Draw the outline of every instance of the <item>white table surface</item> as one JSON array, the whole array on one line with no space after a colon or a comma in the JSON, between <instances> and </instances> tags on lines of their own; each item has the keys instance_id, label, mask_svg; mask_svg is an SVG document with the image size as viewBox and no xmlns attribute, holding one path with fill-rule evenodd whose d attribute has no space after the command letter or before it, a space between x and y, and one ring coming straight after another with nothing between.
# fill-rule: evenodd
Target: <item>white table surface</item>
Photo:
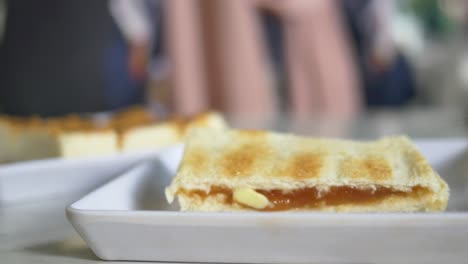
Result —
<instances>
[{"instance_id":1,"label":"white table surface","mask_svg":"<svg viewBox=\"0 0 468 264\"><path fill-rule=\"evenodd\" d=\"M49 264L70 263L113 263L99 260L76 233L66 219L64 208L80 197L52 197L39 201L30 201L6 207L0 209L0 263L35 264L45 263ZM466 137L468 133L465 115L459 110L425 110L417 109L408 111L377 113L371 114L351 120L346 126L331 125L321 121L322 126L318 126L318 121L303 120L295 121L282 119L266 125L280 131L291 131L302 134L311 134L332 135L356 138L370 138L383 135L405 133L412 137L434 138L441 137ZM239 124L243 127L259 127L266 126L256 122ZM383 259L382 263L387 263Z\"/></svg>"}]
</instances>

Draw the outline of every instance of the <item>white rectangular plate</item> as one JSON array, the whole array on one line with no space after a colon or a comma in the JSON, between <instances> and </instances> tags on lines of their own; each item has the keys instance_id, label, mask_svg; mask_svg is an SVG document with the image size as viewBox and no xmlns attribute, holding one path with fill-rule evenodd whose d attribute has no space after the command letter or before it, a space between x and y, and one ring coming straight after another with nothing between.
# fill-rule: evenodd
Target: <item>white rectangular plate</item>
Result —
<instances>
[{"instance_id":1,"label":"white rectangular plate","mask_svg":"<svg viewBox=\"0 0 468 264\"><path fill-rule=\"evenodd\" d=\"M145 152L138 152L118 154L97 157L66 159L59 158L43 160L14 163L4 165L0 165L0 206L8 206L16 204L55 196L70 195L82 195L99 186L113 178L118 176L133 166L145 160L157 157L157 151L147 151Z\"/></svg>"},{"instance_id":2,"label":"white rectangular plate","mask_svg":"<svg viewBox=\"0 0 468 264\"><path fill-rule=\"evenodd\" d=\"M169 207L164 196L164 189L170 182L176 170L182 154L182 146L164 152L155 160L136 167L123 175L67 207L67 217L98 257L108 260L163 261L192 262L283 263L337 262L341 263L384 262L400 263L417 262L464 262L468 257L468 140L459 139L416 141L417 146L451 187L451 195L448 212L431 214L426 213L404 214L400 213L384 214L283 213L212 213L178 212L176 207Z\"/></svg>"}]
</instances>

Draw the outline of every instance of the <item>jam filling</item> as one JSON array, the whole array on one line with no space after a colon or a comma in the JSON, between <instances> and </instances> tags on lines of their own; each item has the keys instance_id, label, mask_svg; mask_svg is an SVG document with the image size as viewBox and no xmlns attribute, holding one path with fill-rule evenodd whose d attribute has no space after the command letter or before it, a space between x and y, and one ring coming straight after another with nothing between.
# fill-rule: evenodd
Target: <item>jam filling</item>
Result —
<instances>
[{"instance_id":1,"label":"jam filling","mask_svg":"<svg viewBox=\"0 0 468 264\"><path fill-rule=\"evenodd\" d=\"M255 191L262 194L269 199L270 205L258 211L280 211L296 209L312 209L327 206L334 206L350 204L357 204L364 205L379 202L390 197L419 197L431 192L426 188L419 186L412 187L409 191L403 191L397 190L387 187L378 187L374 189L360 189L344 186L333 186L326 192L321 192L316 188L305 188L286 192L282 190L266 190L256 189ZM210 196L224 195L225 199L224 202L229 205L236 204L242 207L248 207L237 203L233 199L233 192L231 189L219 186L214 186L208 193L201 190L182 190L179 192L189 197L198 197L204 200Z\"/></svg>"}]
</instances>

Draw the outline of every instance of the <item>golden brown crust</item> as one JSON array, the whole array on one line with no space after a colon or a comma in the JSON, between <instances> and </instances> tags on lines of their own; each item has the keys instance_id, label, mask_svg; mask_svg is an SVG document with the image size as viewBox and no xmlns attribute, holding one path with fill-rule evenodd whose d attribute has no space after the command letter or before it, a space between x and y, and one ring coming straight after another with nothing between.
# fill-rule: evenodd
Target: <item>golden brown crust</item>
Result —
<instances>
[{"instance_id":1,"label":"golden brown crust","mask_svg":"<svg viewBox=\"0 0 468 264\"><path fill-rule=\"evenodd\" d=\"M340 170L341 174L348 178L355 179L360 179L365 178L373 181L377 183L386 180L391 180L393 172L387 160L381 157L368 157L364 159L357 159L351 158L345 159L342 163Z\"/></svg>"},{"instance_id":2,"label":"golden brown crust","mask_svg":"<svg viewBox=\"0 0 468 264\"><path fill-rule=\"evenodd\" d=\"M186 163L190 165L192 169L195 174L202 174L206 172L209 168L207 167L209 163L209 158L208 154L202 151L198 151L200 152L196 152L191 155L186 157Z\"/></svg>"},{"instance_id":3,"label":"golden brown crust","mask_svg":"<svg viewBox=\"0 0 468 264\"><path fill-rule=\"evenodd\" d=\"M256 164L270 154L270 150L267 144L257 143L255 144L245 144L228 151L222 155L219 161L223 175L230 177L246 176L250 174L255 172Z\"/></svg>"},{"instance_id":4,"label":"golden brown crust","mask_svg":"<svg viewBox=\"0 0 468 264\"><path fill-rule=\"evenodd\" d=\"M0 123L2 123L7 126L10 130L11 132L16 133L20 132L26 129L43 129L44 127L44 121L38 116L33 116L28 118L24 117L23 117L22 117L0 116Z\"/></svg>"},{"instance_id":5,"label":"golden brown crust","mask_svg":"<svg viewBox=\"0 0 468 264\"><path fill-rule=\"evenodd\" d=\"M104 132L108 132L112 131L111 127L107 126L102 126L95 123L92 119L80 116L81 115L72 114L66 116L54 118L49 118L44 120L45 126L49 131L55 135L58 135L62 133L87 133Z\"/></svg>"},{"instance_id":6,"label":"golden brown crust","mask_svg":"<svg viewBox=\"0 0 468 264\"><path fill-rule=\"evenodd\" d=\"M210 120L210 112L205 113L200 114L188 119L191 119L192 124L194 124L198 126L206 126L209 124Z\"/></svg>"},{"instance_id":7,"label":"golden brown crust","mask_svg":"<svg viewBox=\"0 0 468 264\"><path fill-rule=\"evenodd\" d=\"M178 116L174 116L165 121L175 128L179 135L184 136L192 129L199 128L216 127L218 126L222 128L227 127L222 117L219 113L215 112L206 112L198 114L192 116L184 117ZM223 124L218 124L221 122Z\"/></svg>"},{"instance_id":8,"label":"golden brown crust","mask_svg":"<svg viewBox=\"0 0 468 264\"><path fill-rule=\"evenodd\" d=\"M119 132L123 132L136 127L148 125L156 123L159 119L157 117L145 108L141 106L134 106L121 111L114 114L110 121L110 126L117 130Z\"/></svg>"},{"instance_id":9,"label":"golden brown crust","mask_svg":"<svg viewBox=\"0 0 468 264\"><path fill-rule=\"evenodd\" d=\"M160 119L143 107L133 107L129 109L118 113L110 120L110 126L114 128L123 136L132 131L130 130L157 125L171 126L178 135L182 137L193 127L213 127L214 119L218 118L223 122L221 115L215 112L206 112L192 116L187 117L177 116L173 116L166 119ZM220 125L225 127L225 124Z\"/></svg>"},{"instance_id":10,"label":"golden brown crust","mask_svg":"<svg viewBox=\"0 0 468 264\"><path fill-rule=\"evenodd\" d=\"M296 154L289 159L291 160L286 161L286 165L284 170L281 170L281 175L289 175L293 178L298 180L311 178L315 178L319 177L321 169L324 165L324 155L320 153L316 152L304 152Z\"/></svg>"},{"instance_id":11,"label":"golden brown crust","mask_svg":"<svg viewBox=\"0 0 468 264\"><path fill-rule=\"evenodd\" d=\"M66 116L46 119L45 122L51 127L57 127L62 130L66 131L75 130L86 130L91 129L95 127L95 125L92 120L84 118L80 116L75 114L71 114Z\"/></svg>"},{"instance_id":12,"label":"golden brown crust","mask_svg":"<svg viewBox=\"0 0 468 264\"><path fill-rule=\"evenodd\" d=\"M244 140L265 140L268 134L266 131L258 130L240 130L238 135Z\"/></svg>"},{"instance_id":13,"label":"golden brown crust","mask_svg":"<svg viewBox=\"0 0 468 264\"><path fill-rule=\"evenodd\" d=\"M61 117L47 118L40 118L39 116L25 117L14 117L4 116L0 117L0 122L7 125L12 132L37 131L47 132L55 134L62 132L83 132L99 130L99 131L106 130L110 129L107 127L101 127L96 125L91 119L87 118L75 114L72 114Z\"/></svg>"}]
</instances>

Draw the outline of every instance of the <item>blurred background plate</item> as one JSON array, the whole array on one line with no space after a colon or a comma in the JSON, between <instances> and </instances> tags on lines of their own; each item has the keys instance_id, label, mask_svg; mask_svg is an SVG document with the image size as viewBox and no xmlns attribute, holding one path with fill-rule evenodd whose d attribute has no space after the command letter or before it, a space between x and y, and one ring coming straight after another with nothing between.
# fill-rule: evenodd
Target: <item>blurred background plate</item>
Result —
<instances>
[{"instance_id":1,"label":"blurred background plate","mask_svg":"<svg viewBox=\"0 0 468 264\"><path fill-rule=\"evenodd\" d=\"M54 196L73 195L81 195L95 188L104 183L140 162L153 158L158 155L158 151L146 151L91 158L63 159L52 159L40 161L23 162L7 165L0 165L0 206L7 206L19 203L36 201L38 199L53 198Z\"/></svg>"}]
</instances>

